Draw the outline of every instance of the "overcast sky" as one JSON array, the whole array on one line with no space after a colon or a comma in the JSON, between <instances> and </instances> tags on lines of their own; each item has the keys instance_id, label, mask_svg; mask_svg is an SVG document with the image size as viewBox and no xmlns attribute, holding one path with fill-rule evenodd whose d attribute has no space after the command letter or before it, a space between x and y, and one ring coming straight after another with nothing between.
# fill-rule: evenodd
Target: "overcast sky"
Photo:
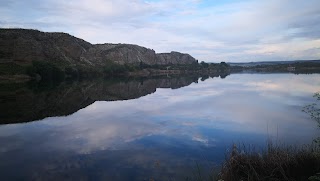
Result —
<instances>
[{"instance_id":1,"label":"overcast sky","mask_svg":"<svg viewBox=\"0 0 320 181\"><path fill-rule=\"evenodd\" d=\"M226 61L231 62L264 61L296 60L301 59L320 59L320 0L249 0L245 1L233 0L99 0L0 0L0 27L5 28L13 27L38 29L42 31L57 32L65 32L93 43L125 43L136 44L154 49L157 53L174 51L178 51L190 54L201 61L214 62Z\"/></svg>"}]
</instances>

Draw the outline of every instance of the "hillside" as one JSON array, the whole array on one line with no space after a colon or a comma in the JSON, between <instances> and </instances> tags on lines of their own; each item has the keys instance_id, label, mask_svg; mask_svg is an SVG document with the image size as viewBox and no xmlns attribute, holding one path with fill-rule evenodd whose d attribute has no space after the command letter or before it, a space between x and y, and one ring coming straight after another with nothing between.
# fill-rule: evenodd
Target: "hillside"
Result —
<instances>
[{"instance_id":1,"label":"hillside","mask_svg":"<svg viewBox=\"0 0 320 181\"><path fill-rule=\"evenodd\" d=\"M15 74L22 74L26 72L24 66L32 65L32 62L46 62L57 67L63 71L67 68L72 71L84 70L87 71L102 71L105 66L110 64L123 65L129 65L136 66L141 64L150 66L157 65L167 65L171 64L176 65L182 65L195 63L197 60L188 54L176 52L156 54L154 50L136 45L126 44L92 44L83 40L65 33L54 33L42 32L37 30L19 29L0 29L0 75Z\"/></svg>"},{"instance_id":2,"label":"hillside","mask_svg":"<svg viewBox=\"0 0 320 181\"><path fill-rule=\"evenodd\" d=\"M65 64L81 64L95 66L103 65L109 61L121 64L132 64L141 62L149 65L153 65L157 64L161 65L168 64L190 64L196 61L191 55L176 52L156 54L154 50L136 45L126 44L93 44L65 33L48 33L35 30L19 29L0 29L0 63L16 61L19 62L44 61L61 62Z\"/></svg>"}]
</instances>

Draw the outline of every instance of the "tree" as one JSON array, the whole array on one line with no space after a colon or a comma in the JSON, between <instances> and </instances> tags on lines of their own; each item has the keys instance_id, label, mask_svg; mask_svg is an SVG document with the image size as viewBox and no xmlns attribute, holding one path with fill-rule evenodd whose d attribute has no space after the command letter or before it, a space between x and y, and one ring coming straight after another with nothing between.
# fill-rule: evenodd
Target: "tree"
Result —
<instances>
[{"instance_id":1,"label":"tree","mask_svg":"<svg viewBox=\"0 0 320 181\"><path fill-rule=\"evenodd\" d=\"M221 62L220 65L221 66L225 67L229 67L229 65L225 62Z\"/></svg>"},{"instance_id":2,"label":"tree","mask_svg":"<svg viewBox=\"0 0 320 181\"><path fill-rule=\"evenodd\" d=\"M201 61L201 63L200 63L203 68L208 68L209 66L209 64L204 62L205 61Z\"/></svg>"},{"instance_id":3,"label":"tree","mask_svg":"<svg viewBox=\"0 0 320 181\"><path fill-rule=\"evenodd\" d=\"M319 105L320 97L320 92L316 92L318 93L315 93L313 97L317 100L316 102L308 105L304 107L302 111L309 114L312 119L318 122L318 126L320 129L320 103ZM314 141L318 146L320 149L320 137L319 137L314 140Z\"/></svg>"}]
</instances>

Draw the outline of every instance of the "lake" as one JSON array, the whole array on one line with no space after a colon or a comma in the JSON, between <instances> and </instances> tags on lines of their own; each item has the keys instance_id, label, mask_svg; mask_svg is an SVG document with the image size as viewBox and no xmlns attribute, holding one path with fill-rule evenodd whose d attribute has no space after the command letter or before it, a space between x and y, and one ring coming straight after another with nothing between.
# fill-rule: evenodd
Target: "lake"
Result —
<instances>
[{"instance_id":1,"label":"lake","mask_svg":"<svg viewBox=\"0 0 320 181\"><path fill-rule=\"evenodd\" d=\"M248 145L257 150L263 150L270 139L276 144L301 146L312 142L319 134L316 121L312 120L309 115L302 111L303 107L317 101L311 96L320 90L320 74L282 74L232 74L228 76L203 76L167 77L77 81L46 85L30 84L18 84L2 86L0 90L1 101L0 112L0 180L166 180L183 180L197 173L198 168L206 176L211 169L220 167L233 144Z\"/></svg>"}]
</instances>

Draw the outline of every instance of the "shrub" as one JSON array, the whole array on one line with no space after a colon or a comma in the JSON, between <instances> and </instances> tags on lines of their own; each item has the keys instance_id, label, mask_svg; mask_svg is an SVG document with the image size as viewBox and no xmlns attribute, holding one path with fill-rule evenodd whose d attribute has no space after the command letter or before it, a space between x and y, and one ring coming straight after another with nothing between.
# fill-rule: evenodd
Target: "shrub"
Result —
<instances>
[{"instance_id":1,"label":"shrub","mask_svg":"<svg viewBox=\"0 0 320 181\"><path fill-rule=\"evenodd\" d=\"M141 64L138 66L136 66L131 64L127 64L121 65L116 63L110 62L108 64L104 66L103 72L107 75L116 75L123 74L127 72L132 72L137 70L138 69L143 69L141 68L146 66Z\"/></svg>"}]
</instances>

